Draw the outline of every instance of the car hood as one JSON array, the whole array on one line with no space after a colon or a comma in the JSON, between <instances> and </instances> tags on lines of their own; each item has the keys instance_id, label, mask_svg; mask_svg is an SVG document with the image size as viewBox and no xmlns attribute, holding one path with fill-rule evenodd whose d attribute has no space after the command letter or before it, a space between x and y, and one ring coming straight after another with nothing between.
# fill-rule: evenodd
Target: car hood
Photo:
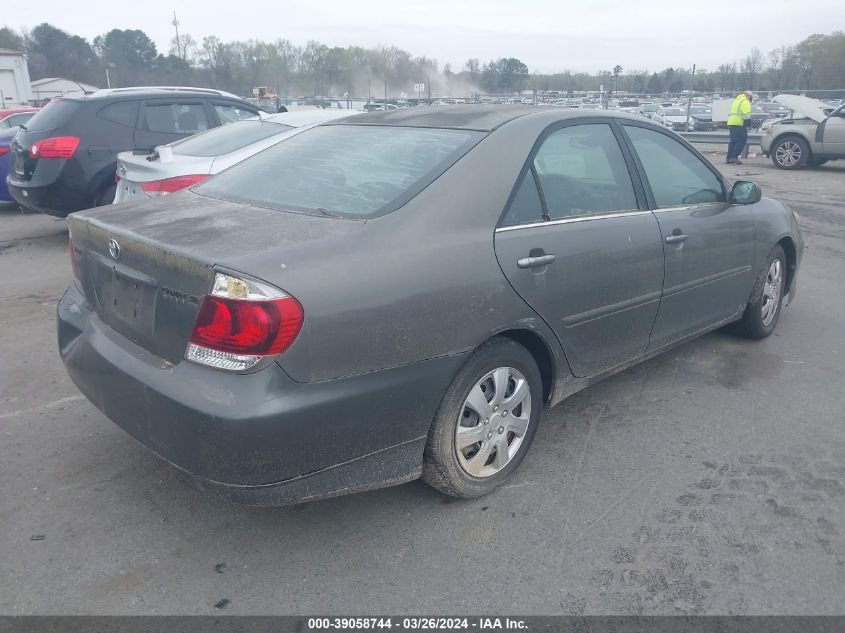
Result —
<instances>
[{"instance_id":1,"label":"car hood","mask_svg":"<svg viewBox=\"0 0 845 633\"><path fill-rule=\"evenodd\" d=\"M830 107L822 101L802 96L782 94L774 97L774 101L802 115L806 116L819 123L825 120L828 116L825 111Z\"/></svg>"},{"instance_id":2,"label":"car hood","mask_svg":"<svg viewBox=\"0 0 845 633\"><path fill-rule=\"evenodd\" d=\"M667 115L662 117L663 119L674 123L682 123L686 122L687 116L685 115ZM692 115L691 118L695 118Z\"/></svg>"}]
</instances>

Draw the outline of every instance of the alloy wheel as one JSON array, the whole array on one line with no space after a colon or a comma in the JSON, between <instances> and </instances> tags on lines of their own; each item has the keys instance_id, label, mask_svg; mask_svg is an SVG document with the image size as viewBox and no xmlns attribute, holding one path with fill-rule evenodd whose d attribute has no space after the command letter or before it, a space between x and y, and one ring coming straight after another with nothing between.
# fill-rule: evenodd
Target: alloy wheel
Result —
<instances>
[{"instance_id":1,"label":"alloy wheel","mask_svg":"<svg viewBox=\"0 0 845 633\"><path fill-rule=\"evenodd\" d=\"M792 167L800 162L802 155L802 148L797 142L791 141L785 141L776 148L775 158L779 164L785 167Z\"/></svg>"},{"instance_id":2,"label":"alloy wheel","mask_svg":"<svg viewBox=\"0 0 845 633\"><path fill-rule=\"evenodd\" d=\"M776 259L771 263L763 288L763 293L761 311L762 322L765 327L769 327L777 314L779 302L783 287L783 265L781 259Z\"/></svg>"}]
</instances>

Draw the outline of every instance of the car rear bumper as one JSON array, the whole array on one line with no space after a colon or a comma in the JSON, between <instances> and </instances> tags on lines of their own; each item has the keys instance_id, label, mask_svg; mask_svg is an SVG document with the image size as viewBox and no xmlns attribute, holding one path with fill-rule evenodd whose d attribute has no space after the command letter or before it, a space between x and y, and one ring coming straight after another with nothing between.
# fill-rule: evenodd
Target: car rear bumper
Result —
<instances>
[{"instance_id":1,"label":"car rear bumper","mask_svg":"<svg viewBox=\"0 0 845 633\"><path fill-rule=\"evenodd\" d=\"M466 357L462 354L446 356L391 369L318 383L296 383L276 364L251 374L231 374L184 362L171 366L124 338L103 324L74 284L59 302L57 319L59 351L70 376L83 394L116 424L163 459L199 479L202 485L243 503L276 505L396 484L419 477L426 434L451 377Z\"/></svg>"},{"instance_id":2,"label":"car rear bumper","mask_svg":"<svg viewBox=\"0 0 845 633\"><path fill-rule=\"evenodd\" d=\"M77 191L65 187L59 182L55 182L49 185L41 186L32 186L9 179L7 182L9 193L22 207L57 217L66 217L69 213L83 209L91 206L91 200Z\"/></svg>"}]
</instances>

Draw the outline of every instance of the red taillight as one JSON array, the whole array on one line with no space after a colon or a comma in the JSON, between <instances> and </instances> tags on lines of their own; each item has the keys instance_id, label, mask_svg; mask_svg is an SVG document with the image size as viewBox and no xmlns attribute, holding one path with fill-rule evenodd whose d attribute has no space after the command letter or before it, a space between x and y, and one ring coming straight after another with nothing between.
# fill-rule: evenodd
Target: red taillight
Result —
<instances>
[{"instance_id":1,"label":"red taillight","mask_svg":"<svg viewBox=\"0 0 845 633\"><path fill-rule=\"evenodd\" d=\"M10 147L2 146L0 146L0 157L10 153L11 150Z\"/></svg>"},{"instance_id":2,"label":"red taillight","mask_svg":"<svg viewBox=\"0 0 845 633\"><path fill-rule=\"evenodd\" d=\"M199 183L209 178L209 175L192 175L180 176L161 180L144 182L140 183L142 189L147 195L154 196L158 196L176 192Z\"/></svg>"},{"instance_id":3,"label":"red taillight","mask_svg":"<svg viewBox=\"0 0 845 633\"><path fill-rule=\"evenodd\" d=\"M259 282L250 282L218 273L211 293L203 297L189 341L186 358L197 363L228 370L244 370L255 366L263 357L281 354L291 346L301 329L304 318L303 309L297 300L283 292Z\"/></svg>"},{"instance_id":4,"label":"red taillight","mask_svg":"<svg viewBox=\"0 0 845 633\"><path fill-rule=\"evenodd\" d=\"M80 141L79 137L52 137L35 142L30 148L29 153L32 158L57 158L68 159L72 157L79 145Z\"/></svg>"}]
</instances>

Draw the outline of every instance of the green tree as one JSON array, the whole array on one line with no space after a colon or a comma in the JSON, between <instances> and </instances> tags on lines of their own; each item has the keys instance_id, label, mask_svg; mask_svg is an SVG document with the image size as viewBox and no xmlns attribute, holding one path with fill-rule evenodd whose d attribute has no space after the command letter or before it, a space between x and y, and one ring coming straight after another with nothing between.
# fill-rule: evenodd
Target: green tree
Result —
<instances>
[{"instance_id":1,"label":"green tree","mask_svg":"<svg viewBox=\"0 0 845 633\"><path fill-rule=\"evenodd\" d=\"M8 26L0 27L0 48L4 48L21 52L24 50L24 41L22 36Z\"/></svg>"},{"instance_id":2,"label":"green tree","mask_svg":"<svg viewBox=\"0 0 845 633\"><path fill-rule=\"evenodd\" d=\"M660 94L664 92L664 81L658 73L653 73L647 84L647 90L649 94Z\"/></svg>"},{"instance_id":3,"label":"green tree","mask_svg":"<svg viewBox=\"0 0 845 633\"><path fill-rule=\"evenodd\" d=\"M90 45L84 38L71 35L47 23L42 23L35 27L25 40L24 47L28 57L28 65L31 77L35 79L47 77L63 77L74 80L96 83L100 75L100 63Z\"/></svg>"}]
</instances>

